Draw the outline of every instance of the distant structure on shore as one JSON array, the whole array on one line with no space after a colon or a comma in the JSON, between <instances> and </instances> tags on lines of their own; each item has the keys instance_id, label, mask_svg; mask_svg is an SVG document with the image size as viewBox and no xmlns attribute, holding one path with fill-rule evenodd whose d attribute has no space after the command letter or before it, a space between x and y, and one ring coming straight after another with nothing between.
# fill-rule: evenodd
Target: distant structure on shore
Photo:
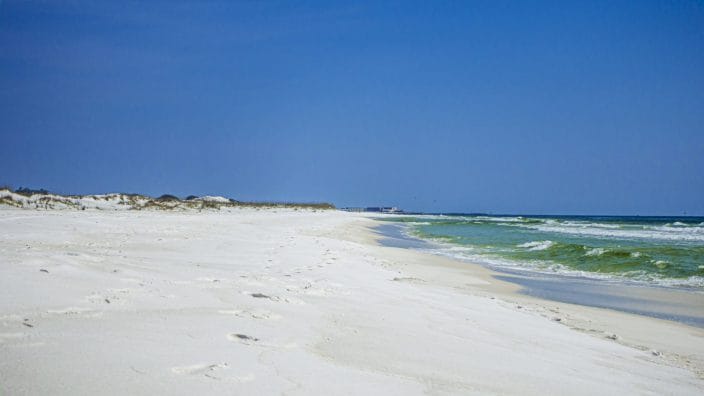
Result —
<instances>
[{"instance_id":1,"label":"distant structure on shore","mask_svg":"<svg viewBox=\"0 0 704 396\"><path fill-rule=\"evenodd\" d=\"M367 212L386 213L390 213L395 214L404 213L404 211L396 207L347 207L345 208L340 208L340 210L351 212Z\"/></svg>"}]
</instances>

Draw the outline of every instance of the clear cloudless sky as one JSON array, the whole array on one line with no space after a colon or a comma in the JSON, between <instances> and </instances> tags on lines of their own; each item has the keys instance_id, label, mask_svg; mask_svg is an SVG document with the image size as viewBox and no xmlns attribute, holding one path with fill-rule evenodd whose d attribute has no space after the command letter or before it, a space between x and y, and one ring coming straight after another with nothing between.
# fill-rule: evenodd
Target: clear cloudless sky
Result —
<instances>
[{"instance_id":1,"label":"clear cloudless sky","mask_svg":"<svg viewBox=\"0 0 704 396\"><path fill-rule=\"evenodd\" d=\"M70 193L136 192L154 195L218 194L242 200L329 201L339 206L395 205L412 211L575 214L704 214L704 2L700 1L291 1L277 2L183 1L4 1L0 2L0 183Z\"/></svg>"}]
</instances>

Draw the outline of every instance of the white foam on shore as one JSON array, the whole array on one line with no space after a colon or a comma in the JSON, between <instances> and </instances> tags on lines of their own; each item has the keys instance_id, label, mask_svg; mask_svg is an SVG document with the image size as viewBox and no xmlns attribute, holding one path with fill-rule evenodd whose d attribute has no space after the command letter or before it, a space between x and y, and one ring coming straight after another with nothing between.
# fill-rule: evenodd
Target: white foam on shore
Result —
<instances>
[{"instance_id":1,"label":"white foam on shore","mask_svg":"<svg viewBox=\"0 0 704 396\"><path fill-rule=\"evenodd\" d=\"M583 236L588 236L608 238L659 240L693 242L704 242L704 223L694 224L688 224L681 222L675 222L662 225L646 225L642 226L627 224L615 224L604 222L553 219L547 218L528 218L517 216L500 217L496 216L455 216L433 215L419 215L414 217L424 219L445 220L449 219L460 222L464 221L476 224L493 223L501 226L526 228L538 231Z\"/></svg>"},{"instance_id":2,"label":"white foam on shore","mask_svg":"<svg viewBox=\"0 0 704 396\"><path fill-rule=\"evenodd\" d=\"M604 248L595 248L588 250L585 254L585 256L600 256L607 252L608 250Z\"/></svg>"},{"instance_id":3,"label":"white foam on shore","mask_svg":"<svg viewBox=\"0 0 704 396\"><path fill-rule=\"evenodd\" d=\"M704 228L695 226L685 227L655 226L646 226L640 229L634 228L606 227L603 225L596 225L592 223L583 224L571 223L555 223L520 225L524 227L544 232L585 236L630 239L662 240L675 241L689 241L704 242Z\"/></svg>"},{"instance_id":4,"label":"white foam on shore","mask_svg":"<svg viewBox=\"0 0 704 396\"><path fill-rule=\"evenodd\" d=\"M618 273L605 273L577 270L549 260L510 260L494 256L475 247L452 244L441 239L425 238L407 233L408 236L430 242L435 247L419 249L418 250L463 261L484 265L496 270L506 270L523 272L528 275L533 274L544 274L568 276L620 283L634 283L646 286L651 286L695 288L704 288L704 276L692 276L685 278L668 278L656 273L637 270ZM546 249L546 243L551 241L533 241L517 246L526 248L535 247ZM593 248L584 254L598 256L609 251L603 248ZM633 252L632 257L638 257L641 253Z\"/></svg>"},{"instance_id":5,"label":"white foam on shore","mask_svg":"<svg viewBox=\"0 0 704 396\"><path fill-rule=\"evenodd\" d=\"M521 244L517 245L517 247L526 248L530 251L538 251L545 250L549 248L554 245L554 242L549 240L544 240L546 241L534 241Z\"/></svg>"}]
</instances>

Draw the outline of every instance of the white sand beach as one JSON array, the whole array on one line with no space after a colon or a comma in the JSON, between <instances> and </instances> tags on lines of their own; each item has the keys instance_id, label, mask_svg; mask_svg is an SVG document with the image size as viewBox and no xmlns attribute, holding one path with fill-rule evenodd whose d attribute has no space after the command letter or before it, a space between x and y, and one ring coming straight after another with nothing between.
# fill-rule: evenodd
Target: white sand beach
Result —
<instances>
[{"instance_id":1,"label":"white sand beach","mask_svg":"<svg viewBox=\"0 0 704 396\"><path fill-rule=\"evenodd\" d=\"M377 223L367 215L335 211L230 209L217 211L167 211L37 210L8 208L0 210L0 395L284 394L288 395L543 394L613 394L694 395L704 393L704 330L672 322L606 310L540 300L517 294L517 286L498 281L483 267L377 244L372 227Z\"/></svg>"}]
</instances>

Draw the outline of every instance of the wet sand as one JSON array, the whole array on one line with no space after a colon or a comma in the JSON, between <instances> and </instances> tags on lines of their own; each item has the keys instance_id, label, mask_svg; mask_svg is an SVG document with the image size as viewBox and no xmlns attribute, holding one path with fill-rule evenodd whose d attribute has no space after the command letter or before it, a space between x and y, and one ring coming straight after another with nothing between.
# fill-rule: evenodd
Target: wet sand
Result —
<instances>
[{"instance_id":1,"label":"wet sand","mask_svg":"<svg viewBox=\"0 0 704 396\"><path fill-rule=\"evenodd\" d=\"M704 328L704 292L679 288L672 288L615 282L560 275L553 275L523 271L512 271L503 268L491 267L496 279L513 283L521 287L519 292L531 296L561 302L593 307L604 308L679 322L685 324ZM384 246L414 249L428 249L434 246L430 243L408 236L402 232L402 226L391 224L382 224L375 229L381 235L380 242ZM478 264L467 262L469 266Z\"/></svg>"}]
</instances>

